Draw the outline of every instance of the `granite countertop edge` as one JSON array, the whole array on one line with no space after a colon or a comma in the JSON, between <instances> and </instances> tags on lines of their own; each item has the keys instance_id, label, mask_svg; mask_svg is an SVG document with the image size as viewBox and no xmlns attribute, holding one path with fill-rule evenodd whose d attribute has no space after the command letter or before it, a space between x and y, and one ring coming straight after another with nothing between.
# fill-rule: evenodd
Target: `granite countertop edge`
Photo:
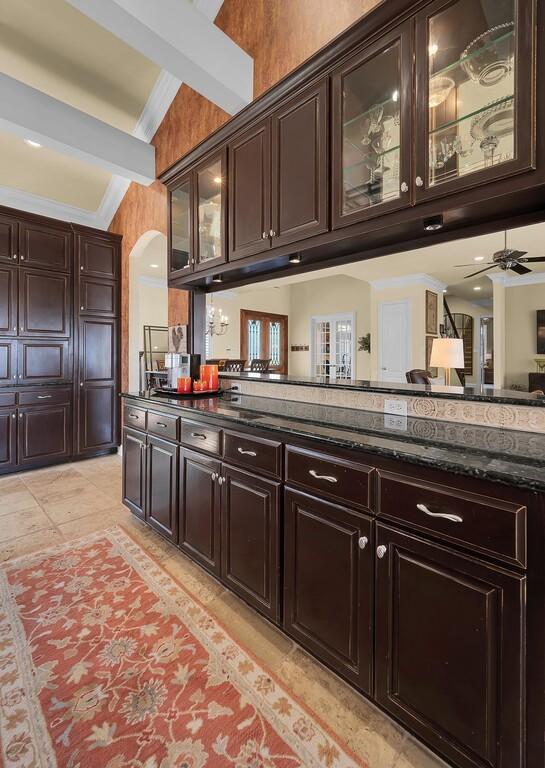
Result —
<instances>
[{"instance_id":1,"label":"granite countertop edge","mask_svg":"<svg viewBox=\"0 0 545 768\"><path fill-rule=\"evenodd\" d=\"M541 466L534 463L500 458L492 453L464 451L461 447L437 445L432 442L428 445L416 441L397 439L393 436L382 436L366 430L351 431L342 425L322 424L308 420L301 420L288 416L271 415L265 411L253 411L251 416L245 418L237 409L230 414L209 412L201 406L210 400L202 399L173 401L172 399L146 393L134 393L126 392L122 397L143 402L150 406L175 408L197 417L229 421L235 425L253 427L263 431L275 433L281 432L335 446L373 455L400 460L410 464L437 469L460 475L496 482L534 492L545 492L545 463Z\"/></svg>"}]
</instances>

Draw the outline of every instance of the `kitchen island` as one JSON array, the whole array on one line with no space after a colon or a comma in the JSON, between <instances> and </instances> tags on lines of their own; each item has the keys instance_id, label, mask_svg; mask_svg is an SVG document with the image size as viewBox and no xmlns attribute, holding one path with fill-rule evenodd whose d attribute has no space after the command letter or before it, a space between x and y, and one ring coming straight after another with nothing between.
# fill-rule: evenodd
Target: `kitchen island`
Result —
<instances>
[{"instance_id":1,"label":"kitchen island","mask_svg":"<svg viewBox=\"0 0 545 768\"><path fill-rule=\"evenodd\" d=\"M458 768L489 765L515 768L543 766L545 709L545 612L545 435L489 427L449 424L431 419L390 420L387 414L236 394L182 400L147 393L124 395L123 480L124 504L264 616Z\"/></svg>"}]
</instances>

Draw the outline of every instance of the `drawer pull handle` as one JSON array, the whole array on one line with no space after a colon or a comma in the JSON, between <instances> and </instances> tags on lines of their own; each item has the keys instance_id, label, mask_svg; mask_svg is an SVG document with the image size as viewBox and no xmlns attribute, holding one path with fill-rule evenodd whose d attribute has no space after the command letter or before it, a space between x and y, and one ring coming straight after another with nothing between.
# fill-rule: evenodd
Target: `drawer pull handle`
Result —
<instances>
[{"instance_id":1,"label":"drawer pull handle","mask_svg":"<svg viewBox=\"0 0 545 768\"><path fill-rule=\"evenodd\" d=\"M309 469L309 474L316 479L320 480L324 480L328 482L333 484L338 482L337 478L333 476L323 475L318 474L315 470L311 469L310 471Z\"/></svg>"},{"instance_id":2,"label":"drawer pull handle","mask_svg":"<svg viewBox=\"0 0 545 768\"><path fill-rule=\"evenodd\" d=\"M363 550L367 546L368 542L368 537L366 536L360 536L358 540L358 544L359 548Z\"/></svg>"},{"instance_id":3,"label":"drawer pull handle","mask_svg":"<svg viewBox=\"0 0 545 768\"><path fill-rule=\"evenodd\" d=\"M257 455L256 451L246 450L242 449L244 448L238 447L238 452L242 455L246 455L254 457L258 456Z\"/></svg>"},{"instance_id":4,"label":"drawer pull handle","mask_svg":"<svg viewBox=\"0 0 545 768\"><path fill-rule=\"evenodd\" d=\"M156 425L159 427L166 428L169 426L165 423L161 422L157 422Z\"/></svg>"},{"instance_id":5,"label":"drawer pull handle","mask_svg":"<svg viewBox=\"0 0 545 768\"><path fill-rule=\"evenodd\" d=\"M136 414L129 413L129 417L135 419L139 420L139 416Z\"/></svg>"},{"instance_id":6,"label":"drawer pull handle","mask_svg":"<svg viewBox=\"0 0 545 768\"><path fill-rule=\"evenodd\" d=\"M463 518L459 515L446 513L433 513L425 504L417 503L417 509L422 512L429 516L433 517L442 518L446 519L452 522L461 523L463 522Z\"/></svg>"},{"instance_id":7,"label":"drawer pull handle","mask_svg":"<svg viewBox=\"0 0 545 768\"><path fill-rule=\"evenodd\" d=\"M206 435L201 433L191 432L191 437L197 438L202 440L206 440L207 439Z\"/></svg>"},{"instance_id":8,"label":"drawer pull handle","mask_svg":"<svg viewBox=\"0 0 545 768\"><path fill-rule=\"evenodd\" d=\"M52 395L39 395L38 394L37 399L41 400L42 399L51 399Z\"/></svg>"}]
</instances>

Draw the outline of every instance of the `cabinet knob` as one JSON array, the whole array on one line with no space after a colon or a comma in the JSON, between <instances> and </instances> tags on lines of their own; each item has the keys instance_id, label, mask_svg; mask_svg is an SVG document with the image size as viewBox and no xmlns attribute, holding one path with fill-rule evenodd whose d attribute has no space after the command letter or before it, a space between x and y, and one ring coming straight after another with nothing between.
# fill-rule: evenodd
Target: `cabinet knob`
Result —
<instances>
[{"instance_id":1,"label":"cabinet knob","mask_svg":"<svg viewBox=\"0 0 545 768\"><path fill-rule=\"evenodd\" d=\"M80 271L83 271L84 267L82 266L80 266Z\"/></svg>"},{"instance_id":2,"label":"cabinet knob","mask_svg":"<svg viewBox=\"0 0 545 768\"><path fill-rule=\"evenodd\" d=\"M381 559L383 558L387 551L387 547L385 545L381 545L377 547L377 556L380 560Z\"/></svg>"},{"instance_id":3,"label":"cabinet knob","mask_svg":"<svg viewBox=\"0 0 545 768\"><path fill-rule=\"evenodd\" d=\"M358 540L358 545L361 550L365 549L368 543L368 537L364 536L360 536Z\"/></svg>"},{"instance_id":4,"label":"cabinet knob","mask_svg":"<svg viewBox=\"0 0 545 768\"><path fill-rule=\"evenodd\" d=\"M15 261L17 258L17 254L14 253L12 257Z\"/></svg>"},{"instance_id":5,"label":"cabinet knob","mask_svg":"<svg viewBox=\"0 0 545 768\"><path fill-rule=\"evenodd\" d=\"M80 382L80 387L83 387L83 382Z\"/></svg>"},{"instance_id":6,"label":"cabinet knob","mask_svg":"<svg viewBox=\"0 0 545 768\"><path fill-rule=\"evenodd\" d=\"M23 414L21 413L19 413L19 419L22 419L23 418Z\"/></svg>"},{"instance_id":7,"label":"cabinet knob","mask_svg":"<svg viewBox=\"0 0 545 768\"><path fill-rule=\"evenodd\" d=\"M403 181L400 186L401 192L404 193L408 192L409 186L408 188L408 184L404 181Z\"/></svg>"},{"instance_id":8,"label":"cabinet knob","mask_svg":"<svg viewBox=\"0 0 545 768\"><path fill-rule=\"evenodd\" d=\"M417 187L419 187L419 188L424 186L424 182L421 176L417 176L415 182Z\"/></svg>"},{"instance_id":9,"label":"cabinet knob","mask_svg":"<svg viewBox=\"0 0 545 768\"><path fill-rule=\"evenodd\" d=\"M20 261L24 261L25 258L24 255L21 255L20 259L22 260Z\"/></svg>"},{"instance_id":10,"label":"cabinet knob","mask_svg":"<svg viewBox=\"0 0 545 768\"><path fill-rule=\"evenodd\" d=\"M212 481L216 481L217 477L217 473L213 472L211 476Z\"/></svg>"},{"instance_id":11,"label":"cabinet knob","mask_svg":"<svg viewBox=\"0 0 545 768\"><path fill-rule=\"evenodd\" d=\"M84 306L82 305L80 308L81 312L82 311L84 310Z\"/></svg>"},{"instance_id":12,"label":"cabinet knob","mask_svg":"<svg viewBox=\"0 0 545 768\"><path fill-rule=\"evenodd\" d=\"M218 478L218 484L221 486L223 483L224 479L220 476Z\"/></svg>"},{"instance_id":13,"label":"cabinet knob","mask_svg":"<svg viewBox=\"0 0 545 768\"><path fill-rule=\"evenodd\" d=\"M14 326L13 329L13 331L16 331L17 330L17 326Z\"/></svg>"},{"instance_id":14,"label":"cabinet knob","mask_svg":"<svg viewBox=\"0 0 545 768\"><path fill-rule=\"evenodd\" d=\"M12 414L12 419L15 419L16 417L16 415L14 414Z\"/></svg>"},{"instance_id":15,"label":"cabinet knob","mask_svg":"<svg viewBox=\"0 0 545 768\"><path fill-rule=\"evenodd\" d=\"M262 239L267 239L268 236L266 232L263 232L262 235Z\"/></svg>"},{"instance_id":16,"label":"cabinet knob","mask_svg":"<svg viewBox=\"0 0 545 768\"><path fill-rule=\"evenodd\" d=\"M276 236L276 234L274 230L272 228L270 231L270 237L272 238Z\"/></svg>"}]
</instances>

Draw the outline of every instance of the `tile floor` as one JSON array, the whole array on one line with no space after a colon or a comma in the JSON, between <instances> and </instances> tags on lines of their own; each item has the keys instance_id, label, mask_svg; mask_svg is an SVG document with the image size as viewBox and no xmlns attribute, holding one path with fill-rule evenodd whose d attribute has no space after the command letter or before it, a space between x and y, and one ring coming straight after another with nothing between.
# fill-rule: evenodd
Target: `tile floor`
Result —
<instances>
[{"instance_id":1,"label":"tile floor","mask_svg":"<svg viewBox=\"0 0 545 768\"><path fill-rule=\"evenodd\" d=\"M420 747L409 735L379 712L348 686L316 662L281 633L186 558L175 548L131 515L121 503L121 461L117 455L21 473L0 478L0 561L45 548L119 523L123 525L164 568L183 583L207 605L210 611L226 624L237 638L267 665L359 755L373 768L445 768L445 764Z\"/></svg>"}]
</instances>

